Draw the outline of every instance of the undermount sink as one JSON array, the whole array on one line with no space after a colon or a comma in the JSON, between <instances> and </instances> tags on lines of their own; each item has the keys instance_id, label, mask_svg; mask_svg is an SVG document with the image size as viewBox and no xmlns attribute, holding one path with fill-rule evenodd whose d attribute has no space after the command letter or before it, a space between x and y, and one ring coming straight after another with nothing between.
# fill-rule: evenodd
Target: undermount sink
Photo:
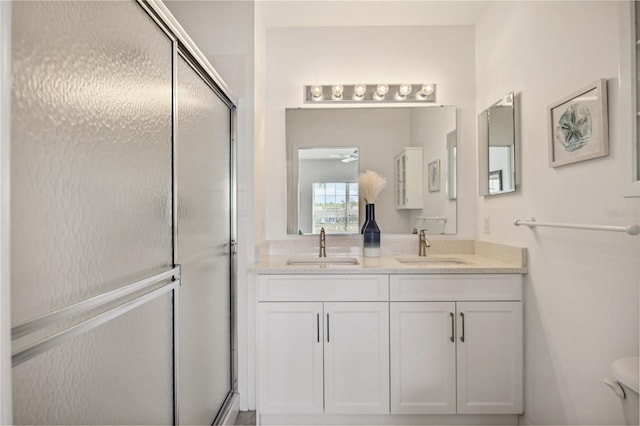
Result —
<instances>
[{"instance_id":1,"label":"undermount sink","mask_svg":"<svg viewBox=\"0 0 640 426\"><path fill-rule=\"evenodd\" d=\"M319 257L316 258L308 257L306 258L291 258L286 261L285 265L293 266L316 265L359 265L358 259L350 257L327 257L323 258Z\"/></svg>"},{"instance_id":2,"label":"undermount sink","mask_svg":"<svg viewBox=\"0 0 640 426\"><path fill-rule=\"evenodd\" d=\"M415 265L427 265L440 266L463 265L468 264L468 262L464 260L457 258L444 258L422 257L412 257L408 258L397 258L396 260L402 264Z\"/></svg>"}]
</instances>

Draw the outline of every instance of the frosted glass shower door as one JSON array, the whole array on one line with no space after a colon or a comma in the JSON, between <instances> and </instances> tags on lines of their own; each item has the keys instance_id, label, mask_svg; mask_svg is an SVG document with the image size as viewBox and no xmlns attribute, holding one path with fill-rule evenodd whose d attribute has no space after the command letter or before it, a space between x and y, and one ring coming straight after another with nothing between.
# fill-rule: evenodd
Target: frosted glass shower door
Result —
<instances>
[{"instance_id":1,"label":"frosted glass shower door","mask_svg":"<svg viewBox=\"0 0 640 426\"><path fill-rule=\"evenodd\" d=\"M172 91L173 41L136 1L99 2L13 2L12 32L11 237L12 301L12 327L32 322L39 317L173 268L172 195ZM171 424L173 420L173 293L167 290L118 317L16 365L16 352L129 300L141 300L140 292L89 311L84 311L13 340L14 361L13 378L14 422L18 424ZM169 278L154 284L165 288L173 281Z\"/></svg>"},{"instance_id":2,"label":"frosted glass shower door","mask_svg":"<svg viewBox=\"0 0 640 426\"><path fill-rule=\"evenodd\" d=\"M230 184L231 110L185 59L180 56L177 65L177 116L176 173L178 204L177 239L177 261L182 267L183 284L180 290L179 317L179 415L181 424L211 424L231 389L231 313L230 259L231 223Z\"/></svg>"}]
</instances>

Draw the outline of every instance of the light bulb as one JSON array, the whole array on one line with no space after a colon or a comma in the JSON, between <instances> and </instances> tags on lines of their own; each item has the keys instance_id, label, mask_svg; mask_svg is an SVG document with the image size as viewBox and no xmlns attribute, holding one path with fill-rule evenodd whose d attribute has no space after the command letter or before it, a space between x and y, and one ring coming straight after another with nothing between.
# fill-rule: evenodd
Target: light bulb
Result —
<instances>
[{"instance_id":1,"label":"light bulb","mask_svg":"<svg viewBox=\"0 0 640 426\"><path fill-rule=\"evenodd\" d=\"M366 92L366 85L364 84L356 84L353 90L355 100L356 99L362 99Z\"/></svg>"},{"instance_id":2,"label":"light bulb","mask_svg":"<svg viewBox=\"0 0 640 426\"><path fill-rule=\"evenodd\" d=\"M323 89L321 85L313 85L311 86L310 87L310 92L314 100L318 100L322 97L323 91Z\"/></svg>"},{"instance_id":3,"label":"light bulb","mask_svg":"<svg viewBox=\"0 0 640 426\"><path fill-rule=\"evenodd\" d=\"M384 99L385 95L388 93L389 89L389 85L384 83L382 84L378 84L376 88L376 93L375 98L379 100Z\"/></svg>"},{"instance_id":4,"label":"light bulb","mask_svg":"<svg viewBox=\"0 0 640 426\"><path fill-rule=\"evenodd\" d=\"M430 95L434 93L435 89L435 86L432 84L423 84L420 91L420 94L425 97Z\"/></svg>"},{"instance_id":5,"label":"light bulb","mask_svg":"<svg viewBox=\"0 0 640 426\"><path fill-rule=\"evenodd\" d=\"M401 84L399 88L398 92L401 96L405 97L411 93L412 89L412 88L411 84Z\"/></svg>"},{"instance_id":6,"label":"light bulb","mask_svg":"<svg viewBox=\"0 0 640 426\"><path fill-rule=\"evenodd\" d=\"M344 91L344 89L343 85L333 85L332 88L332 95L333 99L341 99Z\"/></svg>"}]
</instances>

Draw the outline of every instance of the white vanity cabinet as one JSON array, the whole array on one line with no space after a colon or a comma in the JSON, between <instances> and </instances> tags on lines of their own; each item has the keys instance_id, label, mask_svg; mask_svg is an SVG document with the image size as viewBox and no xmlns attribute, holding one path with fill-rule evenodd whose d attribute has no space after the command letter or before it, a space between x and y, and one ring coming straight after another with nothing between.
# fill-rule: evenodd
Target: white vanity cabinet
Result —
<instances>
[{"instance_id":1,"label":"white vanity cabinet","mask_svg":"<svg viewBox=\"0 0 640 426\"><path fill-rule=\"evenodd\" d=\"M500 301L498 302L456 302L457 320L457 412L464 414L517 414L522 412L523 366L522 301Z\"/></svg>"},{"instance_id":2,"label":"white vanity cabinet","mask_svg":"<svg viewBox=\"0 0 640 426\"><path fill-rule=\"evenodd\" d=\"M258 318L259 329L258 338L259 355L258 359L260 411L266 413L322 413L324 404L323 395L323 353L321 315L322 317L322 303L318 302L274 303L259 303Z\"/></svg>"},{"instance_id":3,"label":"white vanity cabinet","mask_svg":"<svg viewBox=\"0 0 640 426\"><path fill-rule=\"evenodd\" d=\"M324 372L325 400L325 412L335 414L389 414L389 314L387 302L334 302L325 304Z\"/></svg>"},{"instance_id":4,"label":"white vanity cabinet","mask_svg":"<svg viewBox=\"0 0 640 426\"><path fill-rule=\"evenodd\" d=\"M523 365L522 279L520 274L442 274L426 273L352 274L257 275L258 314L257 318L258 412L264 424L306 424L310 422L350 424L356 414L379 414L389 424L402 424L407 415L422 415L425 422L442 422L444 418L432 415L498 415L522 413ZM484 416L465 418L482 423Z\"/></svg>"},{"instance_id":5,"label":"white vanity cabinet","mask_svg":"<svg viewBox=\"0 0 640 426\"><path fill-rule=\"evenodd\" d=\"M392 275L390 281L390 293L391 413L396 414L517 414L522 412L522 359L523 355L521 281L520 275Z\"/></svg>"},{"instance_id":6,"label":"white vanity cabinet","mask_svg":"<svg viewBox=\"0 0 640 426\"><path fill-rule=\"evenodd\" d=\"M372 414L389 413L389 344L388 275L333 276L329 275L265 275L258 278L258 406L261 414Z\"/></svg>"},{"instance_id":7,"label":"white vanity cabinet","mask_svg":"<svg viewBox=\"0 0 640 426\"><path fill-rule=\"evenodd\" d=\"M423 209L423 149L419 147L407 147L399 155L395 157L395 163L396 183L395 187L396 197L396 209Z\"/></svg>"},{"instance_id":8,"label":"white vanity cabinet","mask_svg":"<svg viewBox=\"0 0 640 426\"><path fill-rule=\"evenodd\" d=\"M391 302L390 307L390 351L391 373L391 412L395 414L451 414L456 412L456 363L455 324L455 302Z\"/></svg>"}]
</instances>

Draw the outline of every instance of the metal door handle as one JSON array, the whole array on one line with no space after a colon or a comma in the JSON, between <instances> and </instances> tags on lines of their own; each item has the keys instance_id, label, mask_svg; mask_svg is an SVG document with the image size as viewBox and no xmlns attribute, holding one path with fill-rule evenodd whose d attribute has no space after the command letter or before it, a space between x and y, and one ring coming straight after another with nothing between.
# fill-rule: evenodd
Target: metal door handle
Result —
<instances>
[{"instance_id":1,"label":"metal door handle","mask_svg":"<svg viewBox=\"0 0 640 426\"><path fill-rule=\"evenodd\" d=\"M327 314L327 341L329 344L330 340L330 317L328 312Z\"/></svg>"},{"instance_id":2,"label":"metal door handle","mask_svg":"<svg viewBox=\"0 0 640 426\"><path fill-rule=\"evenodd\" d=\"M230 254L234 255L237 254L237 250L238 244L236 240L230 240L230 242L228 243L223 244L224 250L225 250L225 254Z\"/></svg>"},{"instance_id":3,"label":"metal door handle","mask_svg":"<svg viewBox=\"0 0 640 426\"><path fill-rule=\"evenodd\" d=\"M455 316L453 312L450 312L451 324L451 333L450 340L451 342L455 342L454 334L455 326Z\"/></svg>"},{"instance_id":4,"label":"metal door handle","mask_svg":"<svg viewBox=\"0 0 640 426\"><path fill-rule=\"evenodd\" d=\"M319 321L320 315L321 314L317 313L317 341L319 344L320 340L320 326Z\"/></svg>"},{"instance_id":5,"label":"metal door handle","mask_svg":"<svg viewBox=\"0 0 640 426\"><path fill-rule=\"evenodd\" d=\"M465 342L465 324L464 313L461 312L460 314L462 321L462 326L461 339L460 337L461 342Z\"/></svg>"}]
</instances>

